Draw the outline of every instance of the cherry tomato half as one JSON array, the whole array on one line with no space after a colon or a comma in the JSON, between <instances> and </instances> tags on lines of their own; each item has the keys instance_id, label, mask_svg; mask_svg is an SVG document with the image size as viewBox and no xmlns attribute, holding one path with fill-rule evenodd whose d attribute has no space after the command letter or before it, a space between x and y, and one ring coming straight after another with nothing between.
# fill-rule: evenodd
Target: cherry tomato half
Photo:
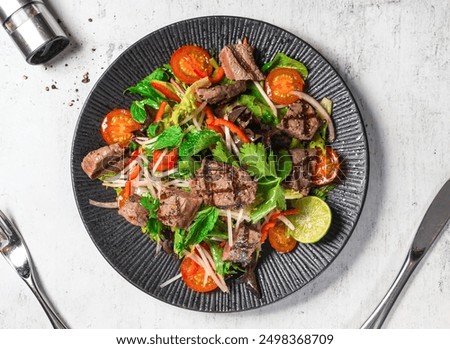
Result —
<instances>
[{"instance_id":1,"label":"cherry tomato half","mask_svg":"<svg viewBox=\"0 0 450 349\"><path fill-rule=\"evenodd\" d=\"M211 75L213 70L210 60L211 56L206 50L200 47L192 45L187 45L179 48L172 55L170 61L170 65L176 77L184 83L191 84L200 79Z\"/></svg>"},{"instance_id":2,"label":"cherry tomato half","mask_svg":"<svg viewBox=\"0 0 450 349\"><path fill-rule=\"evenodd\" d=\"M200 266L193 260L191 258L185 257L181 263L180 270L183 280L188 287L198 292L210 292L218 287L216 283L212 279L209 275L205 284L204 282L205 278L205 272L204 268Z\"/></svg>"},{"instance_id":3,"label":"cherry tomato half","mask_svg":"<svg viewBox=\"0 0 450 349\"><path fill-rule=\"evenodd\" d=\"M326 147L326 152L320 156L320 158L316 166L315 172L313 176L312 183L315 185L325 185L331 183L336 178L338 173L340 169L339 156L335 150L330 147Z\"/></svg>"},{"instance_id":4,"label":"cherry tomato half","mask_svg":"<svg viewBox=\"0 0 450 349\"><path fill-rule=\"evenodd\" d=\"M290 104L295 102L300 98L297 96L291 95L291 91L303 91L304 83L303 79L299 73L296 70L288 68L278 68L271 71L267 77L265 81L265 86L266 92L268 96L274 103L281 104Z\"/></svg>"},{"instance_id":5,"label":"cherry tomato half","mask_svg":"<svg viewBox=\"0 0 450 349\"><path fill-rule=\"evenodd\" d=\"M273 228L269 229L268 237L270 245L278 252L283 253L289 252L293 250L297 246L297 242L293 237L286 235L286 228L285 224L281 222L277 222Z\"/></svg>"},{"instance_id":6,"label":"cherry tomato half","mask_svg":"<svg viewBox=\"0 0 450 349\"><path fill-rule=\"evenodd\" d=\"M125 109L114 109L106 115L101 125L101 134L106 143L110 145L112 144L119 143L122 147L126 147L132 138L133 136L132 132L137 130L142 126L134 120L131 115L130 111Z\"/></svg>"}]
</instances>

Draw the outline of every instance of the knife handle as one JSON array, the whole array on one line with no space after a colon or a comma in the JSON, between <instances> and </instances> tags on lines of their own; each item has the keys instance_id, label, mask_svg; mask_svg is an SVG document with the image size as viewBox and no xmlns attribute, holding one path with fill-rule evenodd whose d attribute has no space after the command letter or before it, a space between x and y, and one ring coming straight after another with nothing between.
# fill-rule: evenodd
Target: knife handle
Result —
<instances>
[{"instance_id":1,"label":"knife handle","mask_svg":"<svg viewBox=\"0 0 450 349\"><path fill-rule=\"evenodd\" d=\"M362 326L361 329L380 329L399 295L406 284L409 278L424 255L416 255L411 248L400 271L392 285L378 306L367 320Z\"/></svg>"}]
</instances>

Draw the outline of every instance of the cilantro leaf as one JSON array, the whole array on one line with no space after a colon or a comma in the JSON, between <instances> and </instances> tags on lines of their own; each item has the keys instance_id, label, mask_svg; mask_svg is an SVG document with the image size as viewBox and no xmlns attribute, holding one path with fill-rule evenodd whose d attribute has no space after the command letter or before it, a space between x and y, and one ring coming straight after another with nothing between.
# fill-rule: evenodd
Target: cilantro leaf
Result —
<instances>
[{"instance_id":1,"label":"cilantro leaf","mask_svg":"<svg viewBox=\"0 0 450 349\"><path fill-rule=\"evenodd\" d=\"M263 197L265 201L261 204L257 206L251 211L250 216L253 222L257 222L264 217L271 211L277 207L282 210L286 209L285 197L284 196L284 191L280 184L280 180L278 177L276 180L270 179L268 183L264 180L258 182L258 190Z\"/></svg>"},{"instance_id":2,"label":"cilantro leaf","mask_svg":"<svg viewBox=\"0 0 450 349\"><path fill-rule=\"evenodd\" d=\"M182 129L178 126L171 126L160 134L155 144L154 149L161 149L178 146L181 141L183 137L183 133Z\"/></svg>"},{"instance_id":3,"label":"cilantro leaf","mask_svg":"<svg viewBox=\"0 0 450 349\"><path fill-rule=\"evenodd\" d=\"M312 194L312 195L316 196L324 201L326 200L328 193L334 189L335 189L336 185L337 184L329 184L324 186L313 188L311 192Z\"/></svg>"},{"instance_id":4,"label":"cilantro leaf","mask_svg":"<svg viewBox=\"0 0 450 349\"><path fill-rule=\"evenodd\" d=\"M241 164L242 164L247 166L247 170L250 174L259 178L267 177L269 176L276 177L277 175L273 165L271 165L268 161L267 155L264 146L260 143L256 144L252 143L246 143L241 146L240 152L240 156L239 156Z\"/></svg>"},{"instance_id":5,"label":"cilantro leaf","mask_svg":"<svg viewBox=\"0 0 450 349\"><path fill-rule=\"evenodd\" d=\"M197 213L196 217L193 222L190 226L185 241L186 246L190 246L198 244L204 240L208 234L214 227L219 215L218 209L214 207L207 207Z\"/></svg>"},{"instance_id":6,"label":"cilantro leaf","mask_svg":"<svg viewBox=\"0 0 450 349\"><path fill-rule=\"evenodd\" d=\"M221 162L226 163L232 165L239 168L239 164L235 156L228 150L223 142L224 141L220 141L216 143L216 147L212 150L212 154L215 160Z\"/></svg>"},{"instance_id":7,"label":"cilantro leaf","mask_svg":"<svg viewBox=\"0 0 450 349\"><path fill-rule=\"evenodd\" d=\"M188 157L194 155L216 143L220 140L220 135L214 131L205 129L197 132L192 132L187 134L179 149L179 157Z\"/></svg>"}]
</instances>

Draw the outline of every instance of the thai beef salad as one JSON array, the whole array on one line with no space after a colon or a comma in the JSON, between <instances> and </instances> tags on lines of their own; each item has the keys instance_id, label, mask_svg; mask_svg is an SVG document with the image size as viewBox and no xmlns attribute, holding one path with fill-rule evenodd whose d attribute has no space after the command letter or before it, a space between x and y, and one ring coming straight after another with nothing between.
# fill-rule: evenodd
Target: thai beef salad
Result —
<instances>
[{"instance_id":1,"label":"thai beef salad","mask_svg":"<svg viewBox=\"0 0 450 349\"><path fill-rule=\"evenodd\" d=\"M306 93L308 70L304 64L279 52L271 61L260 67L256 64L253 47L245 40L225 46L218 55L220 65L208 51L198 46L190 45L179 47L170 58L170 63L156 69L126 92L136 96L129 109L114 109L105 116L100 128L101 134L107 145L87 154L82 163L82 168L91 179L99 179L105 187L113 188L117 194L117 201L108 203L89 200L92 205L108 208L118 208L118 213L130 223L140 227L157 245L157 252L161 249L181 259L180 273L159 286L164 287L181 277L190 289L200 292L208 292L218 288L224 292L229 292L226 279L235 273L256 296L260 293L255 271L262 245L268 242L275 251L282 253L293 251L298 243L315 243L325 235L331 223L331 212L325 200L328 192L334 188L340 165L337 152L328 144L334 140L335 133L331 115L332 101L324 97L320 103Z\"/></svg>"}]
</instances>

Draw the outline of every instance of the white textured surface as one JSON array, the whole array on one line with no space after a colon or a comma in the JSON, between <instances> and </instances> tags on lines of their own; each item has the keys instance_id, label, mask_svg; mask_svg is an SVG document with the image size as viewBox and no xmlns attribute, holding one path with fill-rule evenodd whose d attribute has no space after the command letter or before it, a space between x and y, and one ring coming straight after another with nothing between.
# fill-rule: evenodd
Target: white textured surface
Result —
<instances>
[{"instance_id":1,"label":"white textured surface","mask_svg":"<svg viewBox=\"0 0 450 349\"><path fill-rule=\"evenodd\" d=\"M448 109L450 90L450 7L448 1L302 1L300 6L297 1L143 1L100 0L95 2L75 1L51 1L57 15L71 34L73 44L58 60L47 66L28 66L5 33L0 34L1 61L0 66L0 208L15 219L27 241L48 294L70 326L76 328L231 328L235 327L268 328L357 328L373 310L397 274L413 236L431 200L450 175L450 127ZM131 44L149 32L182 19L213 14L246 16L270 22L294 33L314 46L333 64L349 85L360 106L368 132L371 160L369 192L361 219L347 246L327 270L303 289L282 301L258 310L235 314L207 314L182 310L158 301L138 290L117 274L96 249L85 230L77 211L72 192L69 167L72 136L82 103L105 67ZM385 325L390 328L450 328L450 232L448 228L418 269L401 296ZM0 328L48 328L49 324L37 301L4 260L0 258ZM80 80L87 71L91 82L84 84Z\"/></svg>"}]
</instances>

